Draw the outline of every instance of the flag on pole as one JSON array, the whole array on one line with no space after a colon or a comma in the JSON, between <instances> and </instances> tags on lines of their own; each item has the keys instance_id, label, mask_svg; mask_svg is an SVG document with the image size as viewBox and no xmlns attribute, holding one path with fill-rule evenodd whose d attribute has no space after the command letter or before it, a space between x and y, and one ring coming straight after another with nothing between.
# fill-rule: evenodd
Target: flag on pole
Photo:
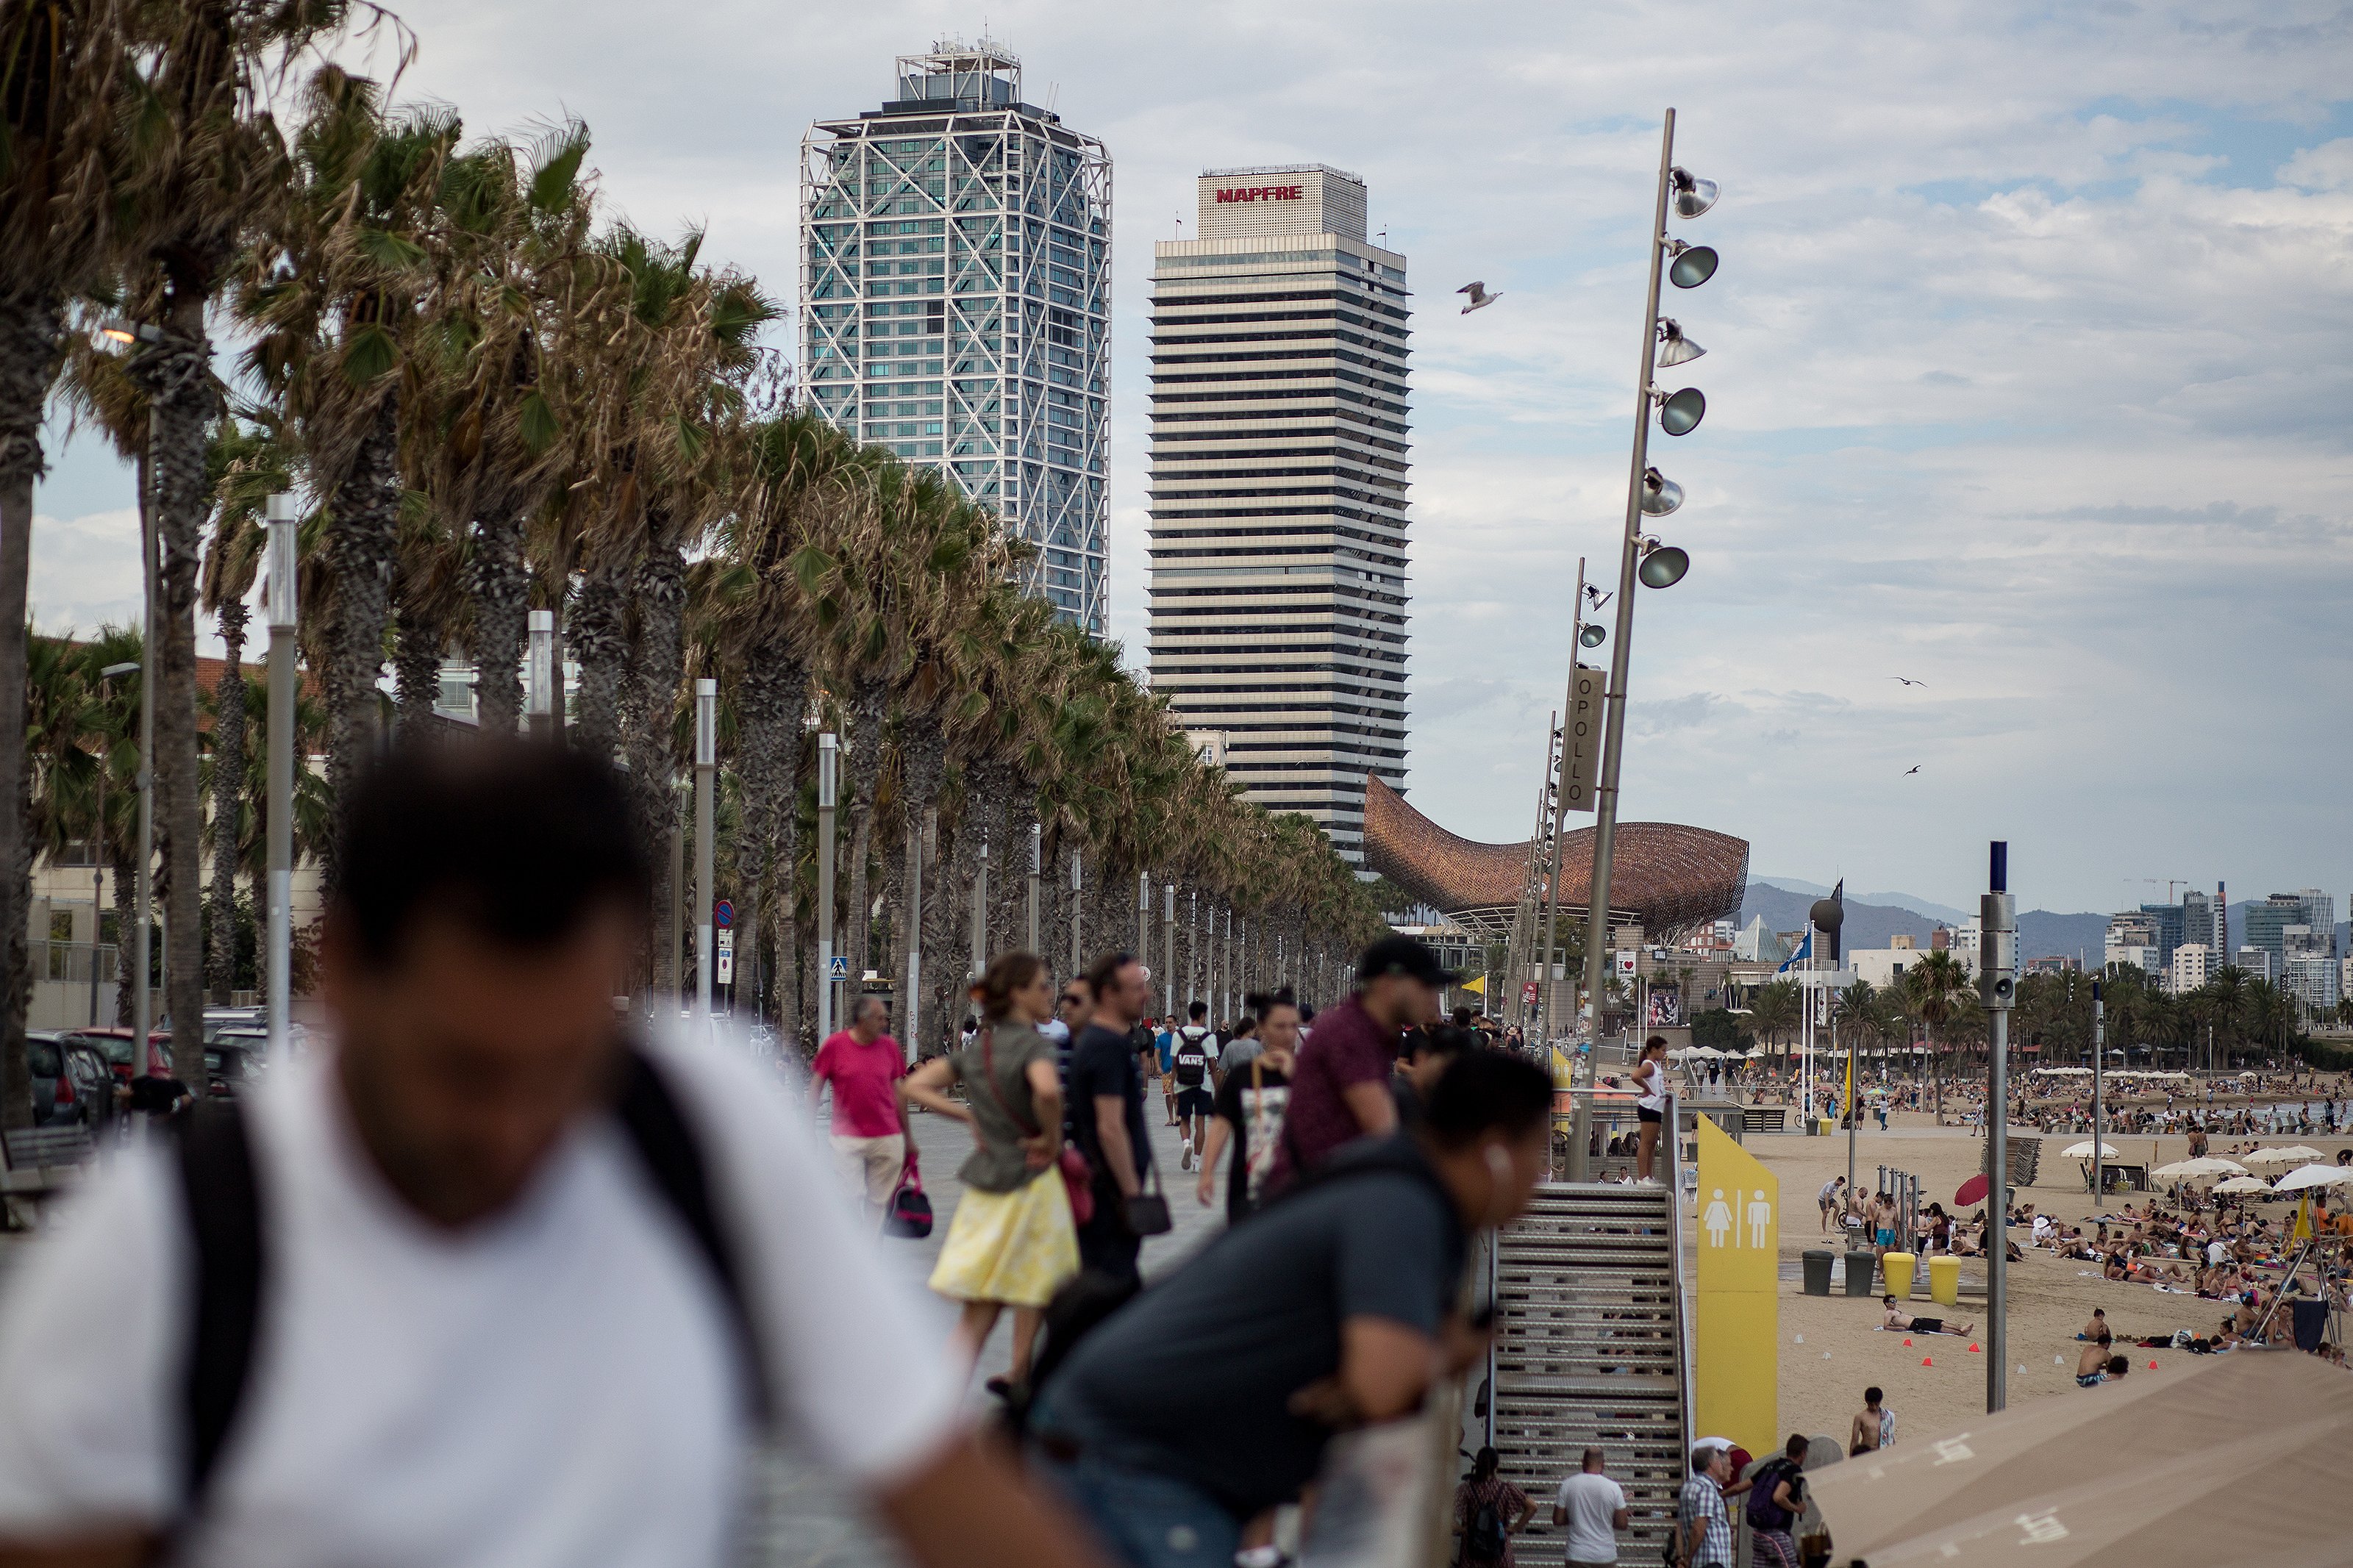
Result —
<instances>
[{"instance_id":1,"label":"flag on pole","mask_svg":"<svg viewBox=\"0 0 2353 1568\"><path fill-rule=\"evenodd\" d=\"M1473 978L1461 983L1457 988L1462 991L1483 996L1486 977L1483 973Z\"/></svg>"},{"instance_id":2,"label":"flag on pole","mask_svg":"<svg viewBox=\"0 0 2353 1568\"><path fill-rule=\"evenodd\" d=\"M1814 933L1810 923L1804 937L1794 952L1777 968L1777 974L1786 973L1799 963L1810 961L1811 957Z\"/></svg>"}]
</instances>

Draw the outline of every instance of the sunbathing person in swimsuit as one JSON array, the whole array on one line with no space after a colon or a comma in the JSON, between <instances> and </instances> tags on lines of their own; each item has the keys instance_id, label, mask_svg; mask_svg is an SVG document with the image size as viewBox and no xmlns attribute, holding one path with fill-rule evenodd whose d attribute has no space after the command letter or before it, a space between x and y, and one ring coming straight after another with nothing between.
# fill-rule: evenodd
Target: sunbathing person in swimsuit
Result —
<instances>
[{"instance_id":1,"label":"sunbathing person in swimsuit","mask_svg":"<svg viewBox=\"0 0 2353 1568\"><path fill-rule=\"evenodd\" d=\"M1942 1318L1913 1316L1902 1310L1894 1295L1889 1294L1883 1298L1885 1315L1885 1327L1892 1331L1925 1334L1939 1334L1964 1337L1972 1332L1973 1325L1948 1326Z\"/></svg>"}]
</instances>

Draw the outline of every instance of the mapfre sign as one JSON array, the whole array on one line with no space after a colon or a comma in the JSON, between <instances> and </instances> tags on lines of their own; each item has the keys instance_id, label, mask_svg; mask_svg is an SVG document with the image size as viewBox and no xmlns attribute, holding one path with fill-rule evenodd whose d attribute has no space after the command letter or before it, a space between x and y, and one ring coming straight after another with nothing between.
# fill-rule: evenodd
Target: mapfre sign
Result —
<instances>
[{"instance_id":1,"label":"mapfre sign","mask_svg":"<svg viewBox=\"0 0 2353 1568\"><path fill-rule=\"evenodd\" d=\"M1215 192L1215 201L1219 204L1267 201L1295 201L1303 199L1303 185L1292 185L1222 188Z\"/></svg>"}]
</instances>

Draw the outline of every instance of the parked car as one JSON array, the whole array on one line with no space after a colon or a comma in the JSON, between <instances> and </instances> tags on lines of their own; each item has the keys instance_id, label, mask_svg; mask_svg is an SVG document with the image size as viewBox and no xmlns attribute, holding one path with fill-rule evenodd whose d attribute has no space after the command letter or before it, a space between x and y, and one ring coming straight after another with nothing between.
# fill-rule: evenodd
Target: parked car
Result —
<instances>
[{"instance_id":1,"label":"parked car","mask_svg":"<svg viewBox=\"0 0 2353 1568\"><path fill-rule=\"evenodd\" d=\"M203 1036L205 1044L209 1047L222 1033L266 1030L267 1009L257 1006L241 1007L207 1007L204 1014Z\"/></svg>"},{"instance_id":2,"label":"parked car","mask_svg":"<svg viewBox=\"0 0 2353 1568\"><path fill-rule=\"evenodd\" d=\"M259 1030L225 1031L207 1044L205 1055L208 1097L233 1098L248 1093L260 1079L266 1056L267 1034Z\"/></svg>"},{"instance_id":3,"label":"parked car","mask_svg":"<svg viewBox=\"0 0 2353 1568\"><path fill-rule=\"evenodd\" d=\"M134 1075L131 1067L132 1057L132 1030L117 1026L68 1031L60 1037L66 1043L88 1045L100 1051L110 1065L117 1081L127 1085ZM149 1047L147 1071L152 1076L170 1077L170 1036L161 1031L151 1031L148 1039Z\"/></svg>"}]
</instances>

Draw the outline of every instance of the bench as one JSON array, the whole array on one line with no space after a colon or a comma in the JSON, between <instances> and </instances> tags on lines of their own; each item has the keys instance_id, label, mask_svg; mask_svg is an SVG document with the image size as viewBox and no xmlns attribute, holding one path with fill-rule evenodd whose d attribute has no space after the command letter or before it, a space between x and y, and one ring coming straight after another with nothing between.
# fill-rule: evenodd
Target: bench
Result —
<instances>
[{"instance_id":1,"label":"bench","mask_svg":"<svg viewBox=\"0 0 2353 1568\"><path fill-rule=\"evenodd\" d=\"M1787 1108L1745 1107L1742 1110L1743 1131L1748 1132L1780 1132L1786 1131Z\"/></svg>"},{"instance_id":2,"label":"bench","mask_svg":"<svg viewBox=\"0 0 2353 1568\"><path fill-rule=\"evenodd\" d=\"M5 1207L6 1229L31 1229L37 1225L42 1204L71 1183L93 1147L87 1127L78 1122L0 1132L0 1153L5 1153L5 1169L0 1171L0 1207Z\"/></svg>"}]
</instances>

